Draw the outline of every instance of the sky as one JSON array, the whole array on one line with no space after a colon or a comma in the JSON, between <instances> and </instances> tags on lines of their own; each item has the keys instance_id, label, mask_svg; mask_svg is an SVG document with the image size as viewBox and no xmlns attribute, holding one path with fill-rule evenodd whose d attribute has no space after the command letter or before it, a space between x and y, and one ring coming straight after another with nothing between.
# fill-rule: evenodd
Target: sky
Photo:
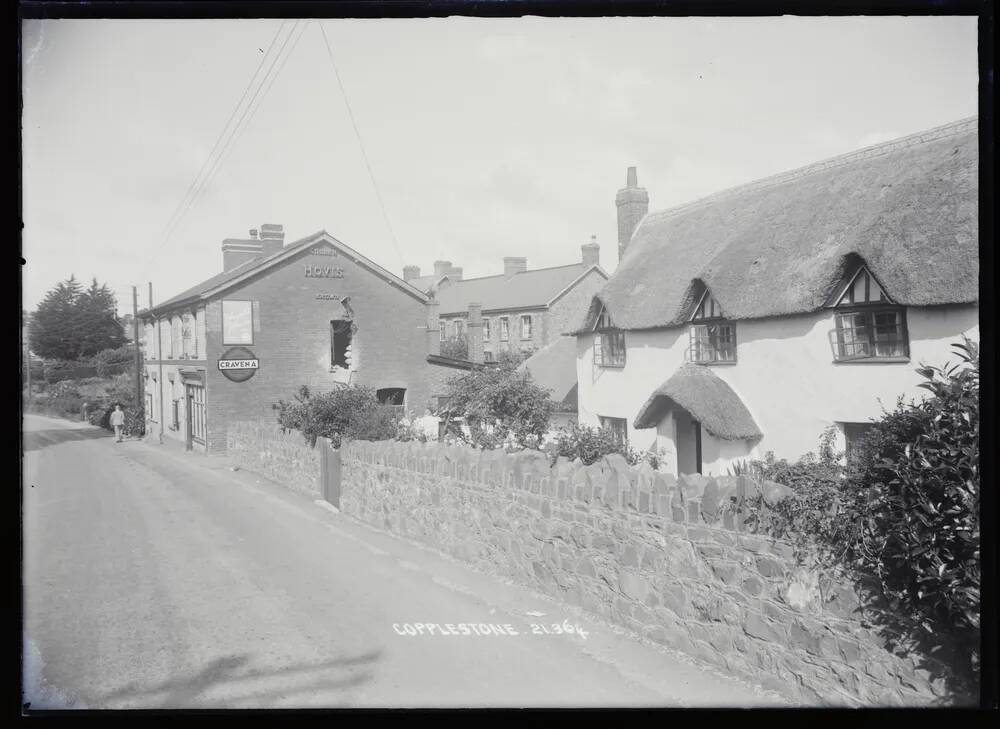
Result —
<instances>
[{"instance_id":1,"label":"sky","mask_svg":"<svg viewBox=\"0 0 1000 729\"><path fill-rule=\"evenodd\" d=\"M70 276L104 282L118 295L120 313L131 312L131 286L138 286L140 309L148 305L147 286L152 281L154 304L222 271L221 243L267 223L283 224L287 243L323 230L398 275L411 263L429 274L438 258L463 267L466 278L501 273L503 256L526 256L530 269L577 262L581 247L595 235L606 271L617 266L616 191L625 184L627 166L635 166L653 210L668 208L740 184L978 113L976 17L736 18L457 18L283 21L279 20L31 20L22 24L23 306L32 311L52 286ZM217 158L209 155L235 110L244 124L193 204L182 204L190 187ZM274 55L289 40L248 113L238 103L259 66ZM335 67L324 44L320 23L329 40Z\"/></svg>"}]
</instances>

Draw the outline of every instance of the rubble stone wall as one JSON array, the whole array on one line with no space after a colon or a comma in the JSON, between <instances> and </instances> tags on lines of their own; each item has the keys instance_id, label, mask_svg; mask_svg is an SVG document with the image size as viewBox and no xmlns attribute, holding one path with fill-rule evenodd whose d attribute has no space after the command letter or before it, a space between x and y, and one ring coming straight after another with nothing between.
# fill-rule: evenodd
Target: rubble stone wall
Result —
<instances>
[{"instance_id":1,"label":"rubble stone wall","mask_svg":"<svg viewBox=\"0 0 1000 729\"><path fill-rule=\"evenodd\" d=\"M749 483L739 478L672 477L643 466L630 468L620 456L611 456L589 466L561 459L552 467L544 454L531 451L509 454L434 443L350 442L341 449L343 473L340 509L376 527L416 540L481 569L508 578L583 609L715 667L737 674L804 703L830 705L928 705L944 690L914 658L892 654L858 614L860 599L848 582L796 563L791 545L746 532L730 514L719 515L718 506Z\"/></svg>"},{"instance_id":2,"label":"rubble stone wall","mask_svg":"<svg viewBox=\"0 0 1000 729\"><path fill-rule=\"evenodd\" d=\"M320 469L319 452L307 444L299 432L283 433L278 425L272 422L234 421L229 424L226 431L227 455L235 465L260 474L308 496L316 497L320 496L319 483Z\"/></svg>"}]
</instances>

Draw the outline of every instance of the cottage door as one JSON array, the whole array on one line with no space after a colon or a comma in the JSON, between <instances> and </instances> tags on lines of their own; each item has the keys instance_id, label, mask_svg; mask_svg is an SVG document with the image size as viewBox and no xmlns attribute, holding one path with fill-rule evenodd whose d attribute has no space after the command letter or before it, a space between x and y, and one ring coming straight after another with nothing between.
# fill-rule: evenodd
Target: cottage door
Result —
<instances>
[{"instance_id":1,"label":"cottage door","mask_svg":"<svg viewBox=\"0 0 1000 729\"><path fill-rule=\"evenodd\" d=\"M203 385L189 384L185 386L186 392L187 448L192 449L194 443L205 444L206 425L205 418L205 389Z\"/></svg>"}]
</instances>

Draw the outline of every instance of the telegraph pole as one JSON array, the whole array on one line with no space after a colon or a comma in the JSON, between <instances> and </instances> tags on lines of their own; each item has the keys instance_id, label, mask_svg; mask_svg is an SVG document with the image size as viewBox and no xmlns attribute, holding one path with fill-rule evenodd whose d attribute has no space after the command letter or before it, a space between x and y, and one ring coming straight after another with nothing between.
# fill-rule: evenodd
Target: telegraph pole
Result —
<instances>
[{"instance_id":1,"label":"telegraph pole","mask_svg":"<svg viewBox=\"0 0 1000 729\"><path fill-rule=\"evenodd\" d=\"M30 404L32 395L31 384L31 368L30 345L30 322L23 326L25 356L27 361L26 366L26 380L28 396L28 401Z\"/></svg>"},{"instance_id":2,"label":"telegraph pole","mask_svg":"<svg viewBox=\"0 0 1000 729\"><path fill-rule=\"evenodd\" d=\"M133 324L134 346L135 389L136 403L136 408L144 407L144 400L142 396L142 373L140 351L138 309L138 301L137 286L132 286L133 300Z\"/></svg>"},{"instance_id":3,"label":"telegraph pole","mask_svg":"<svg viewBox=\"0 0 1000 729\"><path fill-rule=\"evenodd\" d=\"M162 445L164 441L164 421L165 417L163 407L163 369L162 332L161 319L157 314L155 318L157 334L157 338L155 350L158 363L158 381L157 383L159 395L159 426L158 443ZM153 303L153 294L152 283L148 281L149 303L150 312L152 309Z\"/></svg>"}]
</instances>

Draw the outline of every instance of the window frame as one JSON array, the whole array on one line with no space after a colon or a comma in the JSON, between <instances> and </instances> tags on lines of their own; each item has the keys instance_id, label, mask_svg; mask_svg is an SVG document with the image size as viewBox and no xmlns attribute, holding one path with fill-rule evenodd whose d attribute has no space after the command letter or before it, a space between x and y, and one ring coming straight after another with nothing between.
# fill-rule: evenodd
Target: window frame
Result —
<instances>
[{"instance_id":1,"label":"window frame","mask_svg":"<svg viewBox=\"0 0 1000 729\"><path fill-rule=\"evenodd\" d=\"M624 446L628 446L628 422L626 418L598 415L599 424L599 428L608 430L614 434L620 445Z\"/></svg>"},{"instance_id":2,"label":"window frame","mask_svg":"<svg viewBox=\"0 0 1000 729\"><path fill-rule=\"evenodd\" d=\"M615 326L605 308L602 308L594 327L593 354L594 365L603 368L623 369L627 362L627 344L624 330Z\"/></svg>"},{"instance_id":3,"label":"window frame","mask_svg":"<svg viewBox=\"0 0 1000 729\"><path fill-rule=\"evenodd\" d=\"M253 346L254 342L254 309L252 300L232 299L225 299L221 301L222 329L221 333L223 346ZM233 304L246 304L249 308L249 325L248 329L249 337L249 341L235 341L231 340L227 337L226 316L226 303Z\"/></svg>"},{"instance_id":4,"label":"window frame","mask_svg":"<svg viewBox=\"0 0 1000 729\"><path fill-rule=\"evenodd\" d=\"M520 317L520 340L533 340L533 320L531 314L522 314ZM524 326L527 322L527 328Z\"/></svg>"},{"instance_id":5,"label":"window frame","mask_svg":"<svg viewBox=\"0 0 1000 729\"><path fill-rule=\"evenodd\" d=\"M738 360L738 353L736 327L735 323L723 318L693 320L689 326L689 345L687 351L687 361L694 363L706 365L735 365ZM730 344L726 346L719 346L723 338L718 334L725 329L729 331ZM731 358L725 358L720 355L727 352L731 352ZM717 330L713 341L712 327ZM705 334L700 334L703 329ZM710 355L705 357L706 352Z\"/></svg>"},{"instance_id":6,"label":"window frame","mask_svg":"<svg viewBox=\"0 0 1000 729\"><path fill-rule=\"evenodd\" d=\"M499 332L499 341L504 342L509 342L510 337L509 324L509 317L504 316L499 318L500 323Z\"/></svg>"},{"instance_id":7,"label":"window frame","mask_svg":"<svg viewBox=\"0 0 1000 729\"><path fill-rule=\"evenodd\" d=\"M483 338L484 342L491 340L491 320L489 317L485 317L482 319L483 329Z\"/></svg>"},{"instance_id":8,"label":"window frame","mask_svg":"<svg viewBox=\"0 0 1000 729\"><path fill-rule=\"evenodd\" d=\"M834 364L871 363L904 363L910 361L910 346L906 307L894 304L880 302L833 307L834 328L828 333ZM882 355L878 354L878 347L887 343L878 341L878 326L875 316L887 313L895 314L897 318L894 328L898 338L893 349L900 349L902 354L895 353ZM864 344L868 350L868 354L843 354L847 347L857 347L861 338L854 333L860 331L867 331ZM857 317L862 314L865 318L864 326L841 327L841 320ZM852 333L852 340L848 343L843 335L846 331Z\"/></svg>"}]
</instances>

